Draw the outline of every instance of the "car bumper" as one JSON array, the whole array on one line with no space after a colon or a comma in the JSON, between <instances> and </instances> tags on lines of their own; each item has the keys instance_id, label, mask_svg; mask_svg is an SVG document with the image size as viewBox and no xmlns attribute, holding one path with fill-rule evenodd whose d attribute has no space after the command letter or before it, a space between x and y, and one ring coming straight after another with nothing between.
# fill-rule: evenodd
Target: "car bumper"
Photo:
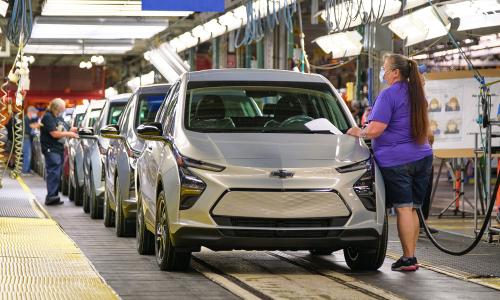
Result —
<instances>
[{"instance_id":1,"label":"car bumper","mask_svg":"<svg viewBox=\"0 0 500 300\"><path fill-rule=\"evenodd\" d=\"M175 247L187 249L191 251L198 251L201 246L209 248L213 250L233 250L237 249L254 250L300 250L323 249L340 249L352 246L369 249L375 249L380 236L376 230L371 228L363 229L337 229L317 230L313 233L306 230L278 230L232 229L188 227L181 227L175 232L171 234L172 241ZM322 236L316 236L320 231Z\"/></svg>"}]
</instances>

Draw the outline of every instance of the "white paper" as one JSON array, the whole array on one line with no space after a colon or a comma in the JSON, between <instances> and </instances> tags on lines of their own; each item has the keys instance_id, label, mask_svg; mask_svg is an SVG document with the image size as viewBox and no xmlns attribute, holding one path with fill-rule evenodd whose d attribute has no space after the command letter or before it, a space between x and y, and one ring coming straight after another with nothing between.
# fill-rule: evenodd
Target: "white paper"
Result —
<instances>
[{"instance_id":1,"label":"white paper","mask_svg":"<svg viewBox=\"0 0 500 300\"><path fill-rule=\"evenodd\" d=\"M326 130L331 132L334 134L342 135L343 133L331 123L328 119L324 118L320 118L309 122L305 124L306 127L312 131L324 131Z\"/></svg>"}]
</instances>

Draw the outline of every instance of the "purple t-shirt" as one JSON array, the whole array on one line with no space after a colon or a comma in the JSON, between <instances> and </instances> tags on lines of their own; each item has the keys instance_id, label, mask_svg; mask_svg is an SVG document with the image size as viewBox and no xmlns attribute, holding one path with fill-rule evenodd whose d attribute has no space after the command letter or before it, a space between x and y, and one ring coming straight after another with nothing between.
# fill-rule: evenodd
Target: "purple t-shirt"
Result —
<instances>
[{"instance_id":1,"label":"purple t-shirt","mask_svg":"<svg viewBox=\"0 0 500 300\"><path fill-rule=\"evenodd\" d=\"M422 144L418 144L411 134L411 109L409 103L409 84L405 81L400 81L395 83L380 93L370 114L368 120L381 122L388 125L384 132L377 138L373 139L372 145L377 163L382 167L389 167L401 165L419 160L432 154L432 150L429 143Z\"/></svg>"}]
</instances>

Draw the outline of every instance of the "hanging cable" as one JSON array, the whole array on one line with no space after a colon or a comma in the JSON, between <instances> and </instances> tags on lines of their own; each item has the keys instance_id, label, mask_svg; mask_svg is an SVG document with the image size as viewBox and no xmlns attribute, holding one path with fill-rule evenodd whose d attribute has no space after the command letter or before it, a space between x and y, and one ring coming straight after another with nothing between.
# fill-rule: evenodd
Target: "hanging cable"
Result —
<instances>
[{"instance_id":1,"label":"hanging cable","mask_svg":"<svg viewBox=\"0 0 500 300\"><path fill-rule=\"evenodd\" d=\"M32 1L30 0L15 0L13 4L11 16L7 25L7 29L3 31L11 43L17 46L26 45L30 38L33 26ZM21 40L21 36L25 37Z\"/></svg>"},{"instance_id":2,"label":"hanging cable","mask_svg":"<svg viewBox=\"0 0 500 300\"><path fill-rule=\"evenodd\" d=\"M237 48L248 45L254 42L259 41L263 38L266 32L271 32L280 24L280 20L287 27L288 32L292 32L293 28L293 16L296 11L297 0L261 0L255 1L251 0L247 0L245 6L247 17L247 22L245 26L238 29L235 36L235 47Z\"/></svg>"}]
</instances>

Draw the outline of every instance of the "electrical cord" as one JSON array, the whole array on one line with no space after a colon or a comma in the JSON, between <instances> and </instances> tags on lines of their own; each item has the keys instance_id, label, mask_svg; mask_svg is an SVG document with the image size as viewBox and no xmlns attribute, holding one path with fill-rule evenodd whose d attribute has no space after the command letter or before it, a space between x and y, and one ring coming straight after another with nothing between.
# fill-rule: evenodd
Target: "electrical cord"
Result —
<instances>
[{"instance_id":1,"label":"electrical cord","mask_svg":"<svg viewBox=\"0 0 500 300\"><path fill-rule=\"evenodd\" d=\"M485 220L479 232L473 242L466 248L460 251L453 251L442 246L432 235L427 224L426 223L421 209L417 210L421 221L423 225L425 232L427 236L434 245L441 251L450 255L458 256L462 256L468 253L474 249L478 244L481 240L483 235L488 227L489 221L491 217L495 203L496 196L499 188L500 182L500 173L499 171L496 181L493 193L490 200L490 204L486 213Z\"/></svg>"}]
</instances>

